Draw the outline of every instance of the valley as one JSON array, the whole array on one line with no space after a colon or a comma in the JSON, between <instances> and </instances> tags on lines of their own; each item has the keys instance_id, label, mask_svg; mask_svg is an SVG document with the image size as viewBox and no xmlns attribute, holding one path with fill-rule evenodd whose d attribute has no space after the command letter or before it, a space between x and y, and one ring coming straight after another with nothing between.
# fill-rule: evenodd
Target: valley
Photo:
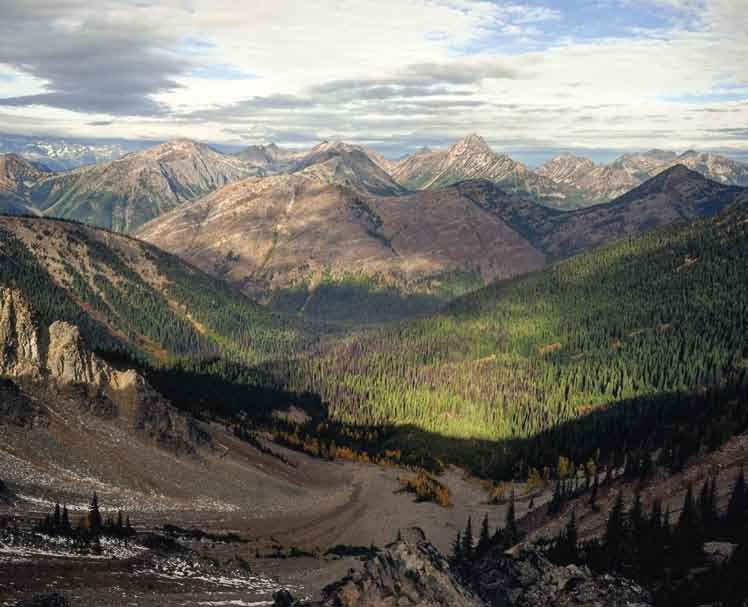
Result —
<instances>
[{"instance_id":1,"label":"valley","mask_svg":"<svg viewBox=\"0 0 748 607\"><path fill-rule=\"evenodd\" d=\"M272 313L216 277L134 238L66 221L36 217L2 217L2 294L2 442L0 476L7 493L2 510L14 520L39 520L59 501L84 518L91 493L132 517L138 538L131 551L100 564L84 552L95 578L70 570L71 555L12 530L4 541L0 567L15 580L6 601L27 596L40 572L77 603L117 604L123 595L141 604L179 604L187 593L199 602L270 601L282 587L301 597L319 597L350 568L362 572L363 547L388 545L400 531L417 525L438 550L447 555L467 518L501 527L511 516L534 543L553 540L574 506L582 537L594 537L611 511L617 490L666 499L676 515L688 483L699 482L719 463L724 478L719 499L725 505L737 470L745 462L744 434L748 429L744 332L744 264L734 264L745 246L745 191L710 182L678 166L613 203L569 214L547 209L482 181L458 184L444 191L428 215L436 220L458 200L466 222L472 211L497 222L486 235L514 224L518 228L496 239L503 248L516 238L553 258L551 246L572 247L569 234L583 233L595 243L594 221L609 222L612 242L520 277L504 276L488 287L458 298L429 318L353 332ZM240 182L236 209L252 209L252 195L268 203L262 190L245 198L245 189L279 181L297 189L294 208L311 193L337 191L315 171ZM180 549L161 539L166 525L240 537L228 543L179 540ZM424 202L415 196L367 198L372 213L389 218ZM417 497L402 488L422 474L448 497ZM630 463L650 461L652 451L658 452L656 480L636 481ZM591 470L601 488L596 508L587 512ZM606 221L605 212L618 218L635 205L632 216L646 225ZM422 245L412 236L399 244L393 233L394 249ZM120 578L136 572L138 583L122 586ZM287 206L281 220L293 226ZM497 262L510 260L504 248Z\"/></svg>"}]
</instances>

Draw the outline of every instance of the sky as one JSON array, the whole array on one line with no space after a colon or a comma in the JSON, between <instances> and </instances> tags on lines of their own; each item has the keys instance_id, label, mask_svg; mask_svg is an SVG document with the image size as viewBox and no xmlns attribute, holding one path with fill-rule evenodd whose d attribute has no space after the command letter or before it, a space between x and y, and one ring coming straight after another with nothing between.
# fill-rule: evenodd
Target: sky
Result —
<instances>
[{"instance_id":1,"label":"sky","mask_svg":"<svg viewBox=\"0 0 748 607\"><path fill-rule=\"evenodd\" d=\"M551 151L586 151L608 158L619 151L655 148L712 150L748 158L748 0L163 0L0 0L0 132L61 137L160 140L183 136L217 144L245 145L272 142L298 148L334 138L369 145L393 158L426 145L437 148L476 131L496 149L539 157Z\"/></svg>"}]
</instances>

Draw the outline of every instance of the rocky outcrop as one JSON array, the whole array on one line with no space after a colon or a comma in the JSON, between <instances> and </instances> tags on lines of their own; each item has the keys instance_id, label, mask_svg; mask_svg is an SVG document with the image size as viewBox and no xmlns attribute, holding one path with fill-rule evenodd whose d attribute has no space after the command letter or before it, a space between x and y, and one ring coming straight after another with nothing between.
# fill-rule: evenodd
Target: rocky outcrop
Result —
<instances>
[{"instance_id":1,"label":"rocky outcrop","mask_svg":"<svg viewBox=\"0 0 748 607\"><path fill-rule=\"evenodd\" d=\"M33 375L39 374L41 370L41 359L39 339L39 333L31 310L19 290L0 287L0 375L12 376Z\"/></svg>"},{"instance_id":2,"label":"rocky outcrop","mask_svg":"<svg viewBox=\"0 0 748 607\"><path fill-rule=\"evenodd\" d=\"M83 384L99 386L111 383L117 373L87 349L81 337L78 327L63 321L55 321L47 330L39 321L19 290L0 286L0 375L11 377L51 378L62 384Z\"/></svg>"},{"instance_id":3,"label":"rocky outcrop","mask_svg":"<svg viewBox=\"0 0 748 607\"><path fill-rule=\"evenodd\" d=\"M644 607L652 604L652 598L648 592L636 584L624 578L610 575L594 575L587 567L554 565L538 549L527 547L512 555L504 553L499 549L480 561L475 570L477 591L487 604L496 606L529 607L571 607L575 606Z\"/></svg>"},{"instance_id":4,"label":"rocky outcrop","mask_svg":"<svg viewBox=\"0 0 748 607\"><path fill-rule=\"evenodd\" d=\"M45 367L50 376L64 384L79 384L102 385L110 383L115 373L111 368L88 350L81 337L78 327L62 321L56 321L49 328L49 343Z\"/></svg>"},{"instance_id":5,"label":"rocky outcrop","mask_svg":"<svg viewBox=\"0 0 748 607\"><path fill-rule=\"evenodd\" d=\"M388 546L368 562L362 571L352 574L323 591L323 598L319 605L326 607L404 607L412 605L435 607L476 607L483 604L456 580L446 560L427 540L420 529L412 529L404 533L402 539Z\"/></svg>"},{"instance_id":6,"label":"rocky outcrop","mask_svg":"<svg viewBox=\"0 0 748 607\"><path fill-rule=\"evenodd\" d=\"M403 607L407 606L434 607L454 607L486 605L506 607L572 607L576 606L623 607L645 607L653 603L648 592L629 580L611 575L593 575L587 567L553 565L538 549L528 547L512 555L498 549L475 564L473 582L475 594L456 579L444 557L429 543L419 529L411 529L368 562L362 571L352 573L341 581L326 588L317 607ZM294 605L289 596L284 596L276 605Z\"/></svg>"},{"instance_id":7,"label":"rocky outcrop","mask_svg":"<svg viewBox=\"0 0 748 607\"><path fill-rule=\"evenodd\" d=\"M117 371L87 348L78 327L63 321L55 321L46 329L38 319L20 291L12 288L0 287L0 376L6 377L0 384L0 413L5 422L27 427L37 425L44 417L41 407L18 388L14 381L26 380L57 393L61 387L69 387L68 393L79 400L82 410L100 417L118 418L131 428L162 446L178 453L193 452L195 448L210 443L210 437L190 418L181 414L134 370Z\"/></svg>"}]
</instances>

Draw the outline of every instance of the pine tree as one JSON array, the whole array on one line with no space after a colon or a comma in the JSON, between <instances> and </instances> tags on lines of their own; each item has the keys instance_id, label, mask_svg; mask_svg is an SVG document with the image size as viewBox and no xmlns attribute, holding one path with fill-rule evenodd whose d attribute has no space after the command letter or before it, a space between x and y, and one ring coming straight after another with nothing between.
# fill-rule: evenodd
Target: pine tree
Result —
<instances>
[{"instance_id":1,"label":"pine tree","mask_svg":"<svg viewBox=\"0 0 748 607\"><path fill-rule=\"evenodd\" d=\"M725 522L729 531L733 533L741 530L748 520L748 489L746 485L743 467L737 478L729 501L725 518Z\"/></svg>"},{"instance_id":2,"label":"pine tree","mask_svg":"<svg viewBox=\"0 0 748 607\"><path fill-rule=\"evenodd\" d=\"M489 548L491 541L488 518L488 514L485 514L481 525L481 529L478 542L477 551L479 554L483 554Z\"/></svg>"},{"instance_id":3,"label":"pine tree","mask_svg":"<svg viewBox=\"0 0 748 607\"><path fill-rule=\"evenodd\" d=\"M554 492L551 500L548 507L548 514L555 514L559 512L561 508L562 502L562 498L561 483L557 480L554 488Z\"/></svg>"},{"instance_id":4,"label":"pine tree","mask_svg":"<svg viewBox=\"0 0 748 607\"><path fill-rule=\"evenodd\" d=\"M102 529L102 519L99 507L97 494L94 492L89 510L89 528L92 534L96 536L100 534Z\"/></svg>"},{"instance_id":5,"label":"pine tree","mask_svg":"<svg viewBox=\"0 0 748 607\"><path fill-rule=\"evenodd\" d=\"M59 503L56 503L53 518L53 523L55 532L59 532L61 527L62 519L60 505Z\"/></svg>"},{"instance_id":6,"label":"pine tree","mask_svg":"<svg viewBox=\"0 0 748 607\"><path fill-rule=\"evenodd\" d=\"M717 506L716 483L716 478L713 476L705 480L699 495L698 506L701 524L705 532L708 533L713 529L718 519Z\"/></svg>"},{"instance_id":7,"label":"pine tree","mask_svg":"<svg viewBox=\"0 0 748 607\"><path fill-rule=\"evenodd\" d=\"M645 521L642 503L640 494L636 493L634 502L629 516L634 533L638 535L644 532L644 525Z\"/></svg>"},{"instance_id":8,"label":"pine tree","mask_svg":"<svg viewBox=\"0 0 748 607\"><path fill-rule=\"evenodd\" d=\"M122 534L124 527L123 519L123 515L121 510L119 510L118 513L115 529L118 534ZM399 532L398 530L398 534L399 536Z\"/></svg>"},{"instance_id":9,"label":"pine tree","mask_svg":"<svg viewBox=\"0 0 748 607\"><path fill-rule=\"evenodd\" d=\"M461 565L463 560L463 549L461 531L458 530L456 537L452 545L452 552L451 561L458 569Z\"/></svg>"},{"instance_id":10,"label":"pine tree","mask_svg":"<svg viewBox=\"0 0 748 607\"><path fill-rule=\"evenodd\" d=\"M575 509L572 509L571 516L566 528L566 544L567 558L570 563L576 563L578 560L578 534Z\"/></svg>"},{"instance_id":11,"label":"pine tree","mask_svg":"<svg viewBox=\"0 0 748 607\"><path fill-rule=\"evenodd\" d=\"M470 562L473 556L474 542L474 538L472 528L472 520L469 516L462 539L462 557L465 562Z\"/></svg>"},{"instance_id":12,"label":"pine tree","mask_svg":"<svg viewBox=\"0 0 748 607\"><path fill-rule=\"evenodd\" d=\"M620 491L609 514L604 535L603 548L606 563L608 568L614 568L620 561L622 555L625 536L625 517L623 496Z\"/></svg>"},{"instance_id":13,"label":"pine tree","mask_svg":"<svg viewBox=\"0 0 748 607\"><path fill-rule=\"evenodd\" d=\"M591 492L589 500L589 504L594 508L592 509L597 509L597 497L599 488L599 484L598 475L596 471L593 479Z\"/></svg>"},{"instance_id":14,"label":"pine tree","mask_svg":"<svg viewBox=\"0 0 748 607\"><path fill-rule=\"evenodd\" d=\"M516 524L515 495L514 491L512 490L509 503L506 514L505 523L503 534L506 548L510 547L516 544L519 540L518 530Z\"/></svg>"},{"instance_id":15,"label":"pine tree","mask_svg":"<svg viewBox=\"0 0 748 607\"><path fill-rule=\"evenodd\" d=\"M692 486L689 484L684 500L682 511L676 526L675 535L675 542L679 552L678 556L682 564L689 562L696 554L700 552L702 543L702 534L700 528L699 516L694 499Z\"/></svg>"},{"instance_id":16,"label":"pine tree","mask_svg":"<svg viewBox=\"0 0 748 607\"><path fill-rule=\"evenodd\" d=\"M61 523L61 528L64 534L69 534L72 530L72 529L69 517L69 513L66 505L64 505L62 510Z\"/></svg>"}]
</instances>

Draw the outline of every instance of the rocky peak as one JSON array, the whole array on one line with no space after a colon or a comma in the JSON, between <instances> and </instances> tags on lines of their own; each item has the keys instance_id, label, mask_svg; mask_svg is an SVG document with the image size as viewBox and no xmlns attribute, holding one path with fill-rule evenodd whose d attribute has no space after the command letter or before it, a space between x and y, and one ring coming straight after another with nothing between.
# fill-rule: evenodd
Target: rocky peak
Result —
<instances>
[{"instance_id":1,"label":"rocky peak","mask_svg":"<svg viewBox=\"0 0 748 607\"><path fill-rule=\"evenodd\" d=\"M474 154L486 154L493 155L493 151L483 138L476 134L472 133L452 146L452 152L459 154L467 153Z\"/></svg>"},{"instance_id":2,"label":"rocky peak","mask_svg":"<svg viewBox=\"0 0 748 607\"><path fill-rule=\"evenodd\" d=\"M411 605L438 607L478 607L483 603L456 580L445 558L428 542L420 529L411 529L404 532L401 539L391 544L367 562L363 570L352 574L325 589L320 607L378 607L391 606L405 607Z\"/></svg>"}]
</instances>

